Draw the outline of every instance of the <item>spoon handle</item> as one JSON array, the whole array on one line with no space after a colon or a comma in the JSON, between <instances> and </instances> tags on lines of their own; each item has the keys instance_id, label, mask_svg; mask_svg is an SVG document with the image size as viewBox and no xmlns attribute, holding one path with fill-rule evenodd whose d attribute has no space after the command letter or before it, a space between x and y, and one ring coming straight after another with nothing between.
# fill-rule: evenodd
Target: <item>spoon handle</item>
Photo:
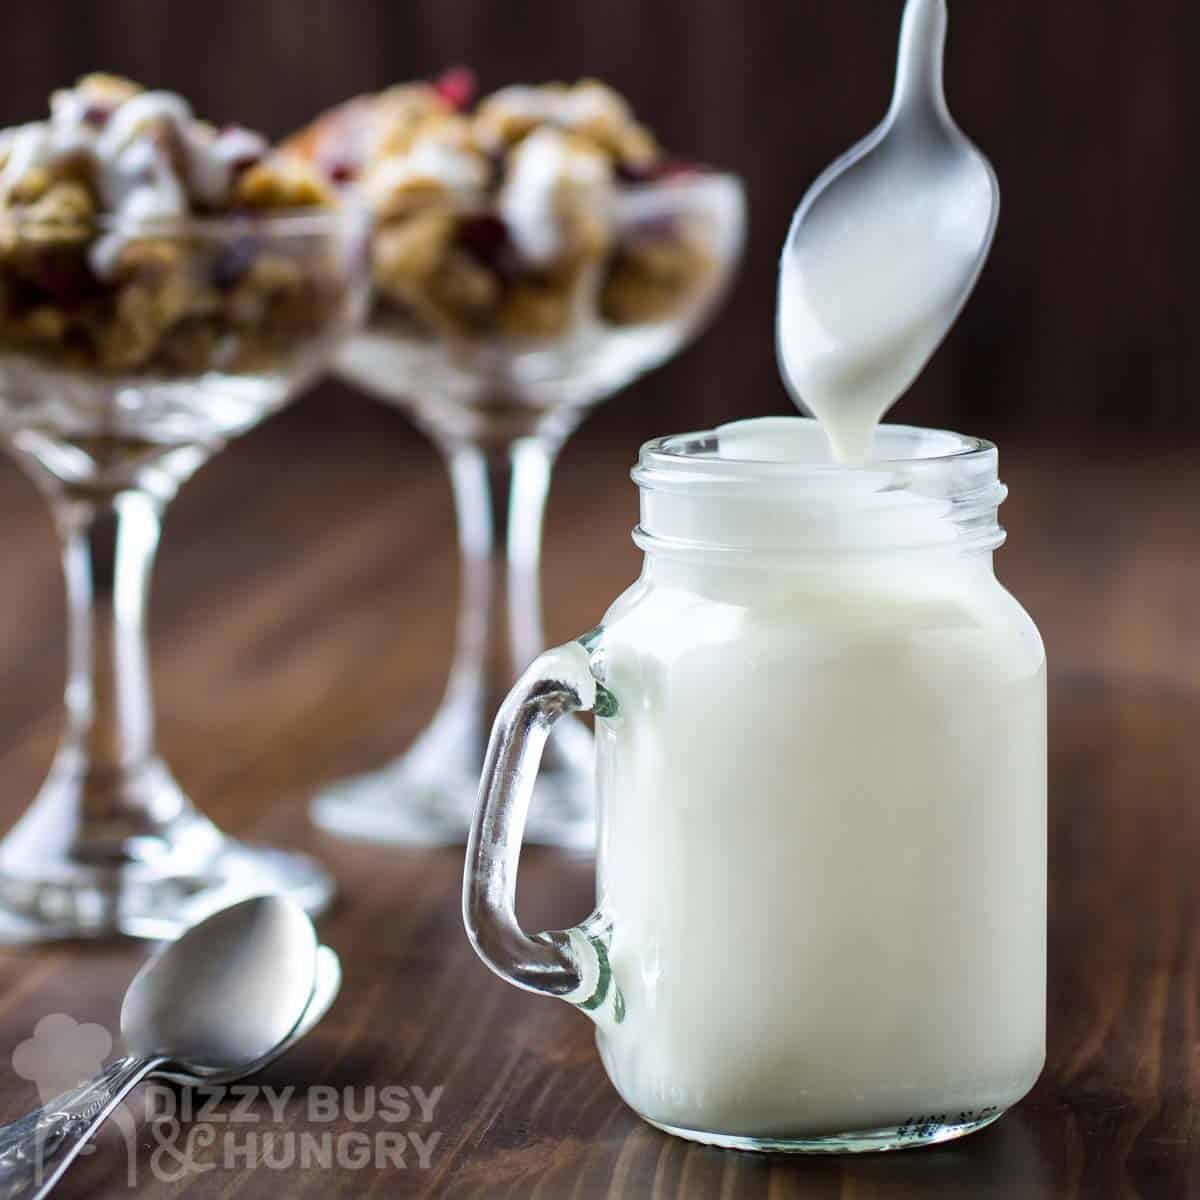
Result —
<instances>
[{"instance_id":1,"label":"spoon handle","mask_svg":"<svg viewBox=\"0 0 1200 1200\"><path fill-rule=\"evenodd\" d=\"M947 0L908 0L903 15L892 109L895 116L948 116L943 86L944 52L947 22Z\"/></svg>"},{"instance_id":2,"label":"spoon handle","mask_svg":"<svg viewBox=\"0 0 1200 1200\"><path fill-rule=\"evenodd\" d=\"M129 1056L114 1061L92 1080L54 1099L28 1115L0 1128L0 1200L39 1200L48 1193L98 1128L137 1083L165 1060Z\"/></svg>"}]
</instances>

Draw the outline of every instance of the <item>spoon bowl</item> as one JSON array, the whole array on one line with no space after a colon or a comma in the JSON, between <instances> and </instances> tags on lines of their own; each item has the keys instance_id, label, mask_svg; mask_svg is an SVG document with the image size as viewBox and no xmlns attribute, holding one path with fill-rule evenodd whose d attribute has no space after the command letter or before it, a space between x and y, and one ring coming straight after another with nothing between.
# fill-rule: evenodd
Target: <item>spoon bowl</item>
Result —
<instances>
[{"instance_id":1,"label":"spoon bowl","mask_svg":"<svg viewBox=\"0 0 1200 1200\"><path fill-rule=\"evenodd\" d=\"M121 1032L129 1053L145 1057L163 1057L192 1070L239 1070L258 1060L282 1043L299 1023L313 995L317 963L317 941L312 922L300 908L278 897L258 897L227 908L192 928L145 964L129 986L121 1010Z\"/></svg>"},{"instance_id":2,"label":"spoon bowl","mask_svg":"<svg viewBox=\"0 0 1200 1200\"><path fill-rule=\"evenodd\" d=\"M263 1058L244 1068L219 1071L187 1071L168 1065L154 1071L153 1076L182 1086L203 1087L215 1087L255 1074L283 1055L305 1036L323 1019L339 993L342 977L339 957L330 947L322 945L317 950L316 983L309 1003L300 1021L288 1036Z\"/></svg>"}]
</instances>

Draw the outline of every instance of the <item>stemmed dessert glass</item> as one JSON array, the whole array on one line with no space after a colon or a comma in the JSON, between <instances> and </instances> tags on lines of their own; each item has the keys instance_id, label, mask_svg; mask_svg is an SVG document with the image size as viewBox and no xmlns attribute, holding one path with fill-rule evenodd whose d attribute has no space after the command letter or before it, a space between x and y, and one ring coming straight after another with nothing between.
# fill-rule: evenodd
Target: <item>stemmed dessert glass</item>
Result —
<instances>
[{"instance_id":1,"label":"stemmed dessert glass","mask_svg":"<svg viewBox=\"0 0 1200 1200\"><path fill-rule=\"evenodd\" d=\"M432 720L403 756L382 768L329 785L313 802L314 821L331 832L397 844L430 845L466 842L491 722L516 673L544 648L538 585L541 530L552 466L559 449L590 408L671 357L702 327L724 292L740 256L745 224L744 193L738 178L718 173L699 172L621 189L615 236L631 231L650 237L685 226L703 244L707 267L666 313L635 323L611 324L585 288L577 297L569 329L553 339L524 341L496 334L471 338L435 334L378 297L366 327L344 345L336 361L336 370L366 390L407 410L446 458L455 505L461 564L456 647L443 699ZM538 780L526 840L586 850L593 842L591 734L581 723L559 720Z\"/></svg>"},{"instance_id":2,"label":"stemmed dessert glass","mask_svg":"<svg viewBox=\"0 0 1200 1200\"><path fill-rule=\"evenodd\" d=\"M40 794L0 844L0 939L19 940L113 934L170 938L207 913L245 895L287 894L314 913L330 902L333 883L320 867L306 856L231 840L195 809L156 751L144 619L149 579L165 507L184 481L228 441L268 416L325 366L336 345L366 311L368 228L362 213L349 206L336 210L130 223L101 218L80 225L0 214L0 276L6 303L0 326L0 438L49 499L62 544L69 617L65 733ZM121 261L119 280L105 281L88 268L98 251Z\"/></svg>"}]
</instances>

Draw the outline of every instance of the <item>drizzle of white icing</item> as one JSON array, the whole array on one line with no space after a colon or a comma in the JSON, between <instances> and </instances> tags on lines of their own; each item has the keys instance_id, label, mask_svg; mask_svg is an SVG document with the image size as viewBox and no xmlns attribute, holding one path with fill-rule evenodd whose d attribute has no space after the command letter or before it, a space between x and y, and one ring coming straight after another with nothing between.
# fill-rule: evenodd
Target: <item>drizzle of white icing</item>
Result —
<instances>
[{"instance_id":1,"label":"drizzle of white icing","mask_svg":"<svg viewBox=\"0 0 1200 1200\"><path fill-rule=\"evenodd\" d=\"M190 105L179 95L165 91L139 92L113 107L82 88L60 90L52 96L50 119L5 131L3 137L8 156L0 176L0 195L7 194L32 168L51 167L80 154L90 159L100 210L112 219L113 231L98 239L91 249L91 266L100 276L110 276L128 236L129 225L188 216L195 204L207 209L227 206L240 167L266 154L269 144L258 134L234 126L219 133L195 119Z\"/></svg>"},{"instance_id":2,"label":"drizzle of white icing","mask_svg":"<svg viewBox=\"0 0 1200 1200\"><path fill-rule=\"evenodd\" d=\"M564 197L569 195L571 207L589 209L606 222L610 219L613 200L613 184L610 166L602 156L572 149L567 135L553 126L545 126L529 134L514 151L499 199L499 211L519 252L533 264L543 264L551 261L562 251L563 235L560 213Z\"/></svg>"}]
</instances>

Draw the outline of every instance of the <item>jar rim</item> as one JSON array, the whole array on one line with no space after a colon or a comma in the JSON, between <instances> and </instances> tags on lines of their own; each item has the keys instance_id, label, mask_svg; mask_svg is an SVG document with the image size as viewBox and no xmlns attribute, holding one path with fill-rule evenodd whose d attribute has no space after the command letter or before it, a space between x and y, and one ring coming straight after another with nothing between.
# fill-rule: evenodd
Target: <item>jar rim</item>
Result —
<instances>
[{"instance_id":1,"label":"jar rim","mask_svg":"<svg viewBox=\"0 0 1200 1200\"><path fill-rule=\"evenodd\" d=\"M916 454L884 454L860 464L847 465L831 461L804 461L786 458L746 457L716 453L723 432L746 426L751 422L737 422L703 430L660 436L642 444L635 474L657 468L671 469L702 462L706 472L732 476L759 472L770 478L816 476L902 467L906 469L936 469L952 466L960 468L976 460L982 467L999 456L996 445L989 440L944 429L889 423L879 424L875 436L876 446L883 442L883 448L901 446L906 440L917 446L941 443L939 452ZM784 416L752 419L761 430L779 431L800 426L814 434L820 432L819 423L812 418Z\"/></svg>"},{"instance_id":2,"label":"jar rim","mask_svg":"<svg viewBox=\"0 0 1200 1200\"><path fill-rule=\"evenodd\" d=\"M998 450L992 442L943 430L885 423L875 430L874 448L881 456L851 467L834 462L825 433L813 418L777 417L738 422L713 429L658 438L644 444L631 475L641 494L641 522L634 535L640 546L679 551L878 552L883 549L995 549L1004 537L995 517L1008 491L998 478Z\"/></svg>"}]
</instances>

